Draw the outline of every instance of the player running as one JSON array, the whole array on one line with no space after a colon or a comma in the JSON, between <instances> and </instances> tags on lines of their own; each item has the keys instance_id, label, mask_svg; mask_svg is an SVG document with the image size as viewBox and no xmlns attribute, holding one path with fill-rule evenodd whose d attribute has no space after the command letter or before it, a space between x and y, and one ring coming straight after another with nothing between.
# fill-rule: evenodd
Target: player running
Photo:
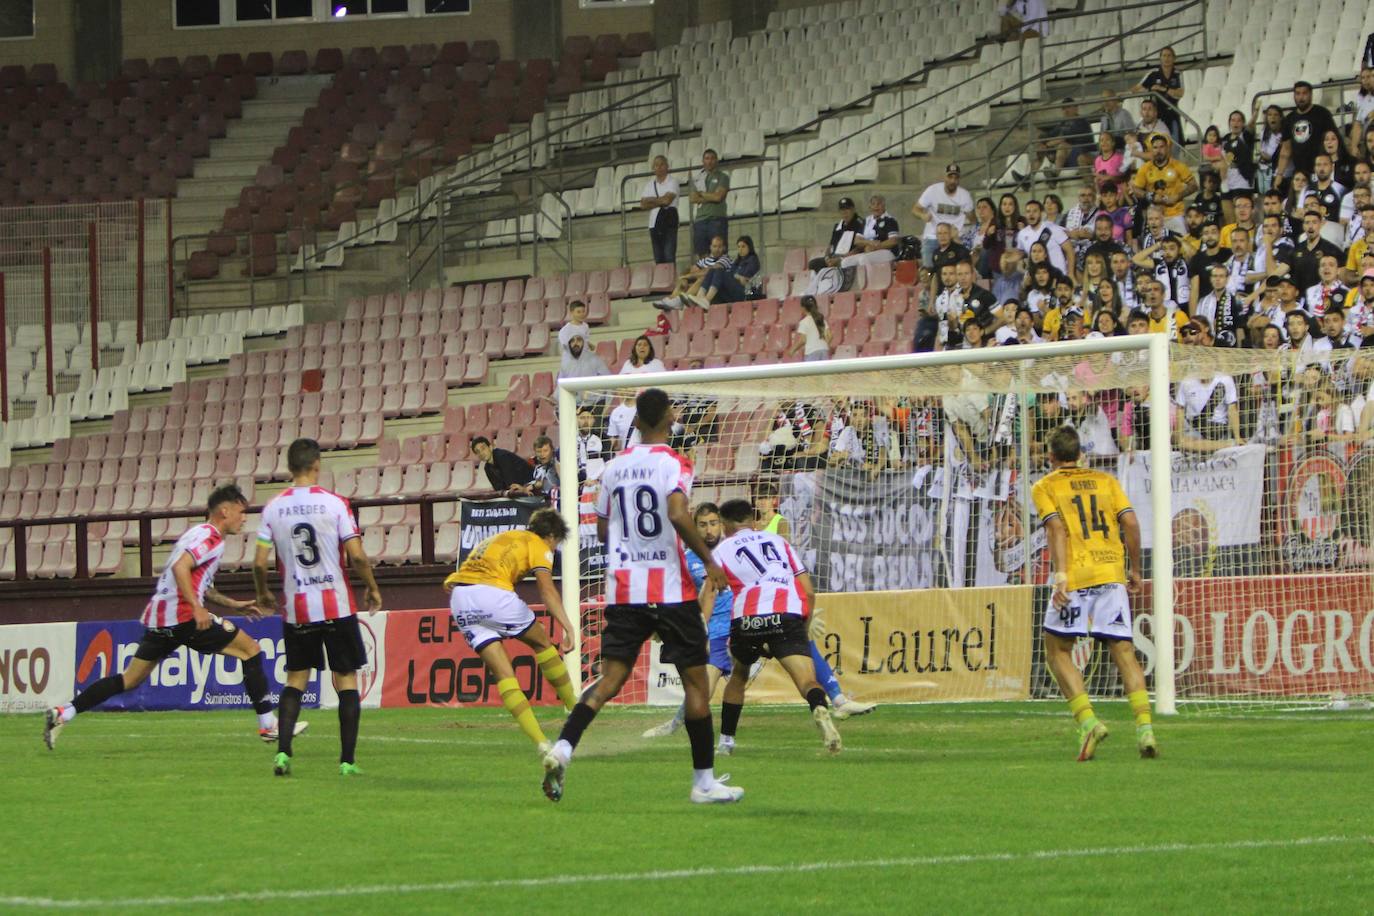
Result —
<instances>
[{"instance_id":1,"label":"player running","mask_svg":"<svg viewBox=\"0 0 1374 916\"><path fill-rule=\"evenodd\" d=\"M204 654L221 654L242 660L244 687L258 717L260 738L268 742L277 740L278 724L272 706L258 642L235 625L210 613L204 605L206 601L255 619L265 612L252 602L230 599L214 589L212 584L225 548L224 536L237 534L244 525L247 500L237 485L226 485L213 490L207 503L207 522L190 527L176 542L140 620L146 628L133 659L121 674L110 674L88 687L70 702L46 712L43 740L53 750L60 730L78 713L88 711L114 696L140 686L162 660L183 646ZM307 722L292 722L295 734L305 730Z\"/></svg>"},{"instance_id":2,"label":"player running","mask_svg":"<svg viewBox=\"0 0 1374 916\"><path fill-rule=\"evenodd\" d=\"M341 748L339 774L358 775L355 752L361 715L356 671L368 663L352 591L341 566L344 556L366 587L366 610L381 610L381 595L361 543L360 532L346 499L319 486L320 448L315 439L301 438L291 443L286 456L293 483L265 505L258 530L253 572L259 607L277 609L277 602L268 585L268 564L275 549L286 596L283 627L286 659L286 684L280 695L279 712L282 722L273 772L279 777L291 774L293 728L312 669L323 670L327 658L337 696Z\"/></svg>"},{"instance_id":3,"label":"player running","mask_svg":"<svg viewBox=\"0 0 1374 916\"><path fill-rule=\"evenodd\" d=\"M806 701L828 751L838 753L842 746L824 691L817 680L811 656L808 620L815 606L815 593L809 575L786 540L775 534L754 529L755 509L747 500L733 498L719 507L726 537L713 549L713 557L724 571L734 593L729 648L735 665L726 685L722 707L721 740L732 751L747 686L750 666L761 657L777 659Z\"/></svg>"},{"instance_id":4,"label":"player running","mask_svg":"<svg viewBox=\"0 0 1374 916\"><path fill-rule=\"evenodd\" d=\"M705 563L693 550L687 549L685 553L690 576L699 593L698 601L702 614L708 616L707 627L709 644L708 667L708 697L714 695L717 684L731 672L731 662L728 646L733 595L730 589L717 589L706 576ZM693 516L697 529L708 549L712 551L722 538L722 525L717 505L708 502L697 506ZM671 720L649 729L642 734L644 738L665 737L674 734L683 724L687 708L684 701ZM730 754L722 739L722 745L717 747L716 754Z\"/></svg>"},{"instance_id":5,"label":"player running","mask_svg":"<svg viewBox=\"0 0 1374 916\"><path fill-rule=\"evenodd\" d=\"M553 802L562 798L565 770L580 739L602 706L616 695L627 681L644 641L656 632L662 640L661 660L678 668L686 698L685 726L691 746L694 774L690 798L693 803L726 803L739 801L744 791L714 777L714 745L706 668L708 654L706 630L695 588L687 571L683 543L705 560L706 577L718 588L726 587L724 575L710 556L695 526L688 506L694 471L690 462L667 445L674 417L670 400L662 389L648 388L637 395L635 425L642 439L605 466L597 499L598 535L607 548L607 602L602 640L602 677L585 691L567 718L557 742L544 757L544 792Z\"/></svg>"},{"instance_id":6,"label":"player running","mask_svg":"<svg viewBox=\"0 0 1374 916\"><path fill-rule=\"evenodd\" d=\"M838 678L815 642L816 637L809 640L809 650L818 681L827 694L831 705L833 719L840 720L871 713L879 704L854 700L844 693ZM778 489L775 483L765 482L755 488L755 504L757 512L756 528L774 534L786 539L790 536L790 526L786 519L778 510Z\"/></svg>"},{"instance_id":7,"label":"player running","mask_svg":"<svg viewBox=\"0 0 1374 916\"><path fill-rule=\"evenodd\" d=\"M554 551L567 535L567 525L554 509L540 509L532 514L526 530L504 531L488 538L475 547L459 568L443 582L449 592L452 617L471 648L482 660L490 674L497 678L497 688L503 704L543 756L551 747L537 721L529 703L516 678L510 658L501 641L514 637L534 651L535 662L570 712L577 702L566 665L541 622L515 591L515 585L532 571L543 603L562 629L561 649L567 653L573 649L572 626L565 613L552 574Z\"/></svg>"},{"instance_id":8,"label":"player running","mask_svg":"<svg viewBox=\"0 0 1374 916\"><path fill-rule=\"evenodd\" d=\"M1089 636L1105 642L1121 677L1135 719L1138 749L1143 758L1158 756L1143 672L1134 654L1129 596L1141 589L1141 540L1138 520L1118 481L1107 473L1079 467L1080 441L1077 432L1067 425L1055 431L1049 440L1052 471L1032 487L1032 496L1047 533L1055 586L1044 622L1046 659L1079 727L1079 762L1093 759L1097 746L1108 737L1108 729L1095 715L1071 652L1076 638Z\"/></svg>"}]
</instances>

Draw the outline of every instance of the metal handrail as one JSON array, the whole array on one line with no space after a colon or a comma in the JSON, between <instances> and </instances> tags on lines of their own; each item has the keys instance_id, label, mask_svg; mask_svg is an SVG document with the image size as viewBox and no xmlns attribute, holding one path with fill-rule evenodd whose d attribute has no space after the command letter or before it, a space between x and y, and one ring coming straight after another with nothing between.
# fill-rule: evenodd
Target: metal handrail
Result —
<instances>
[{"instance_id":1,"label":"metal handrail","mask_svg":"<svg viewBox=\"0 0 1374 916\"><path fill-rule=\"evenodd\" d=\"M1261 112L1259 103L1260 99L1292 92L1292 86L1279 89L1271 89L1257 92L1252 95L1250 104L1251 114L1249 125L1252 129L1259 126L1259 119ZM1313 93L1330 89L1345 89L1360 85L1357 76L1346 79L1338 80L1329 80L1313 85ZM1332 111L1333 117L1351 113L1343 105ZM1346 125L1353 119L1347 118Z\"/></svg>"},{"instance_id":2,"label":"metal handrail","mask_svg":"<svg viewBox=\"0 0 1374 916\"><path fill-rule=\"evenodd\" d=\"M1039 68L1030 76L1025 76L1025 55L1019 54L1010 60L991 65L969 78L980 79L1004 67L1019 66L1023 77L1013 85L986 96L907 136L905 128L905 116L908 111L957 90L954 86L935 91L862 128L860 133L874 129L897 118L902 136L894 142L794 189L786 195L780 196L780 204L852 168L854 164L881 157L895 148L900 149L905 163L905 148L910 140L938 130L970 112L1014 93L1018 100L1023 88L1069 68L1080 60L1116 44L1124 47L1126 39L1154 31L1160 17L1099 41L1091 48L1051 66L1044 65L1044 47L1060 47L1042 38L1037 44L1040 58ZM1195 7L1202 11L1200 31L1205 41L1207 0L1167 0L1166 3L1137 3L1120 7L1117 14L1134 9L1158 9L1164 6L1172 7L1168 15L1172 16ZM853 139L852 134L836 140L781 167L780 171L791 168ZM951 56L931 64L909 77L897 82L899 94L916 77L943 63L958 62L958 58ZM1075 12L1058 17L1051 17L1052 22L1088 15L1100 15L1102 10L1089 13ZM879 90L864 96L862 100L870 100L883 92ZM791 134L783 134L774 142L780 142ZM1190 37L1198 32L1191 32L1181 37ZM1062 44L1078 43L1076 39Z\"/></svg>"},{"instance_id":3,"label":"metal handrail","mask_svg":"<svg viewBox=\"0 0 1374 916\"><path fill-rule=\"evenodd\" d=\"M621 266L629 266L628 243L628 236L631 230L627 223L627 216L631 213L639 213L646 212L638 209L639 197L626 198L626 188L630 182L647 178L655 175L651 170L627 175L621 180L618 209L620 218L621 256ZM758 184L732 184L729 190L732 195L737 190L745 190L757 188L760 194L758 211L756 215L758 219L759 229L758 245L762 243L765 229L765 219L768 213L763 204L763 196L764 187L761 168ZM760 166L767 162L778 162L778 156L760 155L741 158L729 161L732 169ZM695 205L688 201L688 226L695 221ZM630 205L634 205L635 209L625 209ZM780 195L781 185L779 180L778 189ZM679 232L683 229L680 223Z\"/></svg>"},{"instance_id":4,"label":"metal handrail","mask_svg":"<svg viewBox=\"0 0 1374 916\"><path fill-rule=\"evenodd\" d=\"M134 521L139 523L138 551L141 577L153 576L152 555L153 546L151 527L155 520L206 517L203 509L157 510L77 516L57 516L45 518L0 519L0 529L14 529L13 542L15 573L14 581L29 581L26 534L27 528L74 525L77 557L76 578L89 578L89 525L109 522ZM356 518L357 510L363 508L419 504L420 510L421 558L426 565L434 562L434 533L433 508L434 504L473 500L483 501L505 497L505 493L489 489L472 489L445 493L353 499L349 502ZM245 511L249 514L259 514L266 506L262 504L251 506Z\"/></svg>"},{"instance_id":5,"label":"metal handrail","mask_svg":"<svg viewBox=\"0 0 1374 916\"><path fill-rule=\"evenodd\" d=\"M673 133L677 133L677 75L664 75L612 84L617 87L643 86L629 97L583 114L565 116L566 122L553 129L547 129L536 137L532 137L523 145L505 153L505 158L516 159L529 149L529 160L533 162L536 144L542 145L546 158L552 155L555 148L561 154L568 145L558 142L561 135L568 134L575 128L616 111L664 86L670 89L670 100L663 106L670 109ZM435 188L427 198L418 201L413 209L422 219L425 211L432 206L454 186L466 182L473 183L469 177L455 173L451 174ZM408 270L410 277L418 276L441 246L435 246L416 268L413 263ZM429 227L408 249L407 262L413 261L413 254L428 238L434 227ZM506 172L503 164L495 174L500 181ZM493 158L488 164L493 170L500 162L500 158ZM610 87L602 86L583 91L604 91Z\"/></svg>"},{"instance_id":6,"label":"metal handrail","mask_svg":"<svg viewBox=\"0 0 1374 916\"><path fill-rule=\"evenodd\" d=\"M1062 100L1022 109L1011 124L1005 126L997 140L984 151L983 162L980 167L983 175L990 181L994 171L993 160L1002 155L1017 155L1021 152L1031 150L1040 141L1030 141L1023 147L1016 147L1015 152L999 153L1001 146L1031 114L1049 110L1056 110L1062 107ZM1172 140L1175 151L1188 161L1194 163L1201 163L1200 150L1193 150L1185 143ZM1154 93L1147 91L1118 94L1117 98L1122 101L1138 98L1153 97ZM1175 109L1179 116L1197 132L1200 145L1201 133L1198 123L1183 111ZM964 134L988 133L992 128L965 129ZM1082 139L1093 138L1093 134L1071 136ZM1074 168L1074 164L1070 163L1067 167Z\"/></svg>"}]
</instances>

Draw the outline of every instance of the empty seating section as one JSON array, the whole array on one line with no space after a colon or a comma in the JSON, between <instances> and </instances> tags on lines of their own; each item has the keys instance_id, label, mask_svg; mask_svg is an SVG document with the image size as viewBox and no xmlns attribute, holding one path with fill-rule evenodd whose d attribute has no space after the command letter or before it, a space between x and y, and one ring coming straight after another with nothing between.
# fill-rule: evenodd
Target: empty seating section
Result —
<instances>
[{"instance_id":1,"label":"empty seating section","mask_svg":"<svg viewBox=\"0 0 1374 916\"><path fill-rule=\"evenodd\" d=\"M244 337L276 335L302 322L300 305L237 310L173 319L166 338L136 344L136 330L133 321L101 322L96 331L101 351L99 370L90 368L90 342L87 325L55 324L53 328L53 395L49 395L46 339L42 325L25 325L6 329L11 417L28 414L0 428L0 444L13 448L41 446L68 436L71 422L107 417L128 406L128 394L166 389L185 379L187 367L224 361L243 350Z\"/></svg>"},{"instance_id":2,"label":"empty seating section","mask_svg":"<svg viewBox=\"0 0 1374 916\"><path fill-rule=\"evenodd\" d=\"M229 122L241 117L243 101L258 94L255 74L240 69L232 74L181 65L173 58L161 58L153 66L127 67L121 76L106 83L82 83L72 87L56 80L50 65L35 65L26 73L18 67L6 67L7 78L0 81L0 133L7 151L0 163L0 206L122 200L175 195L178 179L191 176L195 159L207 155L211 139L224 136Z\"/></svg>"},{"instance_id":3,"label":"empty seating section","mask_svg":"<svg viewBox=\"0 0 1374 916\"><path fill-rule=\"evenodd\" d=\"M393 241L396 237L395 213L415 206L414 188L469 154L475 145L509 138L512 124L526 125L543 110L555 72L548 60L502 61L494 42L454 42L442 45L388 46L384 48L323 49L315 55L314 73L332 74L331 82L243 191L236 206L226 210L220 229L192 259L193 279L217 277L221 258L243 256L245 275L262 276L278 271L280 255L296 256L308 245L307 257L327 243L316 240L319 233L351 245ZM318 266L342 266L343 251L339 250Z\"/></svg>"}]
</instances>

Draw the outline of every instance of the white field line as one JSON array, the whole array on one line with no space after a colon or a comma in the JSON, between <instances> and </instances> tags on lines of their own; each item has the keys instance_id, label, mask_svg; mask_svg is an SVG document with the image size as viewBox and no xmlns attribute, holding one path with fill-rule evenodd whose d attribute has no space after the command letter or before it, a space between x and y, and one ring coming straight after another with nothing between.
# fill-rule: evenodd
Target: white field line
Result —
<instances>
[{"instance_id":1,"label":"white field line","mask_svg":"<svg viewBox=\"0 0 1374 916\"><path fill-rule=\"evenodd\" d=\"M1024 852L1001 852L852 860L582 874L560 874L527 878L471 879L432 883L397 883L309 889L268 889L209 895L125 897L71 899L23 896L0 896L0 907L39 909L92 909L208 906L241 903L359 898L395 895L644 882L656 882L763 875L792 875L853 870L936 867L1202 852L1297 848L1374 843L1374 836L1346 835L1189 843L1149 844L1128 846L1073 848Z\"/></svg>"}]
</instances>

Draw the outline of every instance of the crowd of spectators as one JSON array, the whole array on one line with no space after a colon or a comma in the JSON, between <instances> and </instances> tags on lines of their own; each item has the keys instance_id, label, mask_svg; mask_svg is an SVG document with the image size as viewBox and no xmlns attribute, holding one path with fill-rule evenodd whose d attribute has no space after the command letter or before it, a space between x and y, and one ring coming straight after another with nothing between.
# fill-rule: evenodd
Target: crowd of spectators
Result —
<instances>
[{"instance_id":1,"label":"crowd of spectators","mask_svg":"<svg viewBox=\"0 0 1374 916\"><path fill-rule=\"evenodd\" d=\"M1184 346L1290 352L1283 371L1267 367L1240 379L1220 373L1178 385L1171 410L1177 447L1202 453L1245 442L1313 441L1356 443L1374 438L1374 256L1367 243L1374 226L1374 69L1361 70L1360 89L1346 125L1314 100L1311 85L1296 83L1290 109L1269 106L1255 122L1234 111L1224 126L1207 126L1197 146L1201 155L1181 152L1186 79L1168 49L1132 91L1146 94L1135 117L1113 92L1103 93L1099 110L1085 113L1083 100L1060 99L1061 118L1044 132L1037 149L1044 175L1064 188L1035 197L1023 190L975 199L962 184L959 163L947 164L944 178L921 191L909 209L920 234L905 235L881 194L871 196L864 216L850 197L841 198L824 254L809 263L813 276L787 356L811 361L829 359L833 338L825 317L826 296L853 281L844 272L880 261L917 259L920 291L912 321L914 351L1032 345L1046 341L1164 332ZM911 397L825 404L784 403L759 451L766 470L853 465L871 473L907 468L937 452L941 418L952 421L961 448L975 466L993 461L1008 429L997 398L957 400ZM694 208L692 264L657 306L664 311L658 325L636 341L619 374L663 371L654 337L672 333L672 311L761 298L762 266L750 236L728 236L729 176L708 149L688 189ZM1144 390L1071 388L1034 399L1035 447L1059 424L1076 425L1090 454L1109 455L1147 443L1149 405ZM628 402L584 397L579 406L579 469L594 476L602 461L635 439ZM679 185L660 156L641 196L657 263L675 261ZM613 371L594 353L582 303L573 302L559 336L562 376L611 375ZM683 399L674 442L687 449L713 440L717 418L710 398ZM557 457L549 443L523 491L537 493Z\"/></svg>"}]
</instances>

